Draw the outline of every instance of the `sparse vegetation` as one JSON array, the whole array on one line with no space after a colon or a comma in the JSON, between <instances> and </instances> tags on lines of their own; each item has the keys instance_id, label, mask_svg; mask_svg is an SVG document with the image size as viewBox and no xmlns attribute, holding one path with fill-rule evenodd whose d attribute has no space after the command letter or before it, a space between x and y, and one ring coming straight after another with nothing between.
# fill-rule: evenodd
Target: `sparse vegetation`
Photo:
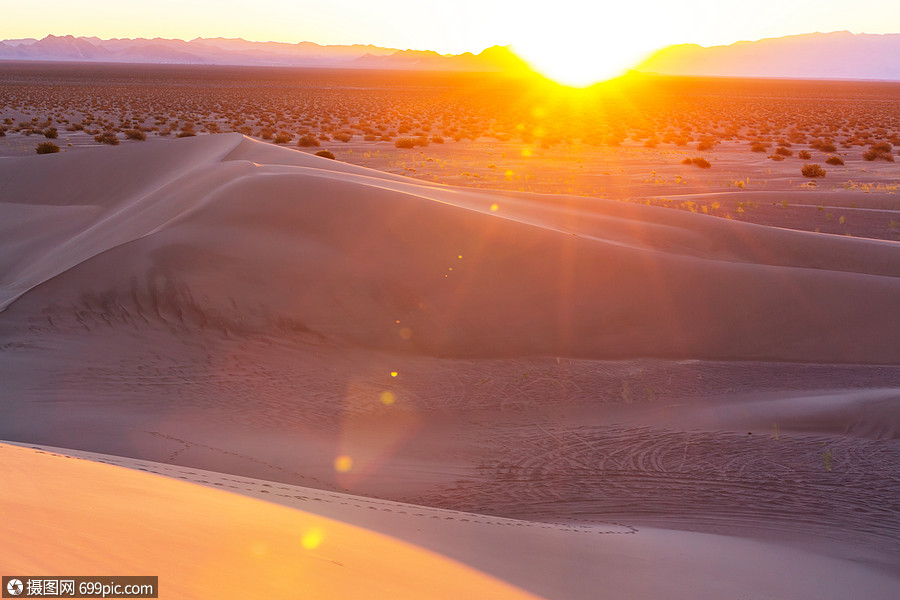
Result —
<instances>
[{"instance_id":1,"label":"sparse vegetation","mask_svg":"<svg viewBox=\"0 0 900 600\"><path fill-rule=\"evenodd\" d=\"M323 149L316 152L315 151L315 155L321 157L333 160L336 158L334 154L328 150Z\"/></svg>"},{"instance_id":2,"label":"sparse vegetation","mask_svg":"<svg viewBox=\"0 0 900 600\"><path fill-rule=\"evenodd\" d=\"M659 78L650 82L634 80L627 101L601 91L587 97L577 112L563 102L550 105L538 101L530 87L509 82L494 87L466 74L394 75L321 70L309 73L310 87L285 73L223 69L216 76L217 95L204 94L194 77L200 67L174 67L164 78L135 67L84 65L70 67L65 79L39 90L28 80L2 80L7 113L0 113L0 130L17 139L7 147L32 151L25 138L57 127L60 133L85 131L65 142L76 145L97 135L131 141L138 131L148 137L233 132L278 143L297 144L300 137L313 136L323 145L354 141L345 158L350 162L440 182L536 192L555 191L585 195L605 195L747 221L806 228L796 211L745 202L739 207L716 208L706 201L665 201L666 187L677 186L689 194L712 188L764 188L791 178L809 188L817 178L797 178L795 168L815 161L831 171L825 179L856 193L899 193L892 162L883 162L880 169L859 169L861 182L846 181L851 170L834 168L857 148L860 155L875 148L881 162L895 159L900 142L900 94L866 83L729 81L726 95L721 82ZM881 225L882 234L853 217L839 233L884 235L896 240L900 234ZM487 139L491 158L480 163L476 146L470 154L451 142ZM647 156L661 167L649 174L626 166ZM828 222L822 215L813 225L837 234L838 213ZM698 148L697 159L671 156L681 148ZM768 156L771 161L799 159L794 167L758 159ZM701 169L717 169L687 174L678 162ZM425 150L413 153L389 145L408 137L398 145ZM443 143L452 147L429 149L423 145ZM855 97L870 97L872 102L847 102ZM756 166L743 172L741 159ZM73 86L73 76L91 82ZM766 149L751 155L750 147Z\"/></svg>"},{"instance_id":3,"label":"sparse vegetation","mask_svg":"<svg viewBox=\"0 0 900 600\"><path fill-rule=\"evenodd\" d=\"M317 147L321 145L319 141L316 137L307 134L300 137L297 144L300 147Z\"/></svg>"}]
</instances>

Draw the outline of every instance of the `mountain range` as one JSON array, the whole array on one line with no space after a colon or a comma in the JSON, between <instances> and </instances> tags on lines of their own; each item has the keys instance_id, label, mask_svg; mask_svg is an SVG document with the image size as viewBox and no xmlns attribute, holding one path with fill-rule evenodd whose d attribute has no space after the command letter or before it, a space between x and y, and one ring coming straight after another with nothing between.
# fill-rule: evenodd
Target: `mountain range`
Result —
<instances>
[{"instance_id":1,"label":"mountain range","mask_svg":"<svg viewBox=\"0 0 900 600\"><path fill-rule=\"evenodd\" d=\"M31 38L0 41L0 60L28 60L96 62L357 68L449 71L520 72L529 68L509 46L493 46L479 53L445 54L429 51L388 48L371 45L322 45L314 43L252 42L241 39L198 38L188 41L161 38L109 39L49 35L40 40ZM857 34L841 31L828 33L813 33L733 43L729 45L705 47L694 44L671 45L661 49L633 68L639 72L669 75L842 79L900 80L900 34Z\"/></svg>"},{"instance_id":2,"label":"mountain range","mask_svg":"<svg viewBox=\"0 0 900 600\"><path fill-rule=\"evenodd\" d=\"M900 33L888 34L855 34L845 31L826 33L813 33L750 41L743 41L728 45L705 47L694 44L673 45L661 49L635 68L639 71L673 75L840 79L900 80Z\"/></svg>"},{"instance_id":3,"label":"mountain range","mask_svg":"<svg viewBox=\"0 0 900 600\"><path fill-rule=\"evenodd\" d=\"M478 54L443 55L432 51L404 50L367 45L321 45L311 42L290 43L276 42L252 42L241 39L213 38L198 38L188 41L161 38L109 39L49 35L40 40L31 38L0 41L0 60L24 60L133 63L312 67L335 68L367 68L462 71L509 71L525 68L525 64L508 47L496 46L488 48Z\"/></svg>"}]
</instances>

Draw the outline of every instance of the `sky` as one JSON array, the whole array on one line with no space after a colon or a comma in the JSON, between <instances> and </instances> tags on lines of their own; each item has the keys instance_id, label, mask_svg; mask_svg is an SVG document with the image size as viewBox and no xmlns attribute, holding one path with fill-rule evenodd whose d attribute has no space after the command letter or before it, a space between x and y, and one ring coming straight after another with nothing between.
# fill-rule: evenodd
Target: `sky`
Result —
<instances>
[{"instance_id":1,"label":"sky","mask_svg":"<svg viewBox=\"0 0 900 600\"><path fill-rule=\"evenodd\" d=\"M456 0L441 2L426 0L163 0L140 2L129 0L42 0L38 17L33 2L10 2L3 9L0 38L43 37L49 33L109 37L160 37L190 39L197 37L237 37L257 41L311 41L323 44L369 43L387 47L435 50L442 53L478 52L491 45L511 45L538 69L549 70L602 71L612 65L632 64L656 49L675 43L695 43L706 46L810 32L847 30L857 33L900 33L900 0L556 0L541 2L522 0Z\"/></svg>"}]
</instances>

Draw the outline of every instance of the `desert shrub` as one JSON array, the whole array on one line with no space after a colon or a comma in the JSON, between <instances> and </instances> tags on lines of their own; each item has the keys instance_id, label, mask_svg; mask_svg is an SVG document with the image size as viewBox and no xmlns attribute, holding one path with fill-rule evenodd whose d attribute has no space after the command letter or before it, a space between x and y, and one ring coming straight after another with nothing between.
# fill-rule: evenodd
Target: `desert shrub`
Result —
<instances>
[{"instance_id":1,"label":"desert shrub","mask_svg":"<svg viewBox=\"0 0 900 600\"><path fill-rule=\"evenodd\" d=\"M710 150L715 146L715 142L711 140L703 140L698 143L697 148L698 151L705 151Z\"/></svg>"},{"instance_id":2,"label":"desert shrub","mask_svg":"<svg viewBox=\"0 0 900 600\"><path fill-rule=\"evenodd\" d=\"M432 142L438 144L443 144L445 140L444 139L443 137L439 136L432 136L431 141Z\"/></svg>"},{"instance_id":3,"label":"desert shrub","mask_svg":"<svg viewBox=\"0 0 900 600\"><path fill-rule=\"evenodd\" d=\"M414 141L415 145L425 147L423 146L428 146L429 142L427 136L419 136L415 138L414 137Z\"/></svg>"},{"instance_id":4,"label":"desert shrub","mask_svg":"<svg viewBox=\"0 0 900 600\"><path fill-rule=\"evenodd\" d=\"M57 129L53 127L49 127L43 131L43 134L46 138L51 139L56 139L58 136L58 131Z\"/></svg>"},{"instance_id":5,"label":"desert shrub","mask_svg":"<svg viewBox=\"0 0 900 600\"><path fill-rule=\"evenodd\" d=\"M274 144L285 144L291 141L292 135L286 132L279 132L274 138Z\"/></svg>"},{"instance_id":6,"label":"desert shrub","mask_svg":"<svg viewBox=\"0 0 900 600\"><path fill-rule=\"evenodd\" d=\"M102 144L114 145L118 145L119 141L115 134L111 132L106 132L96 135L94 138L95 141Z\"/></svg>"},{"instance_id":7,"label":"desert shrub","mask_svg":"<svg viewBox=\"0 0 900 600\"><path fill-rule=\"evenodd\" d=\"M894 158L891 152L892 150L892 144L885 142L880 142L871 145L868 151L864 152L862 156L866 161L883 160L893 162Z\"/></svg>"},{"instance_id":8,"label":"desert shrub","mask_svg":"<svg viewBox=\"0 0 900 600\"><path fill-rule=\"evenodd\" d=\"M315 155L321 157L329 159L335 160L335 155L331 152L328 150L323 150L325 149L315 152Z\"/></svg>"},{"instance_id":9,"label":"desert shrub","mask_svg":"<svg viewBox=\"0 0 900 600\"><path fill-rule=\"evenodd\" d=\"M830 141L826 140L814 139L809 144L810 148L819 150L823 152L832 152L836 151L836 146Z\"/></svg>"},{"instance_id":10,"label":"desert shrub","mask_svg":"<svg viewBox=\"0 0 900 600\"><path fill-rule=\"evenodd\" d=\"M751 145L751 151L754 152L766 152L767 146L766 144L759 142L753 142Z\"/></svg>"},{"instance_id":11,"label":"desert shrub","mask_svg":"<svg viewBox=\"0 0 900 600\"><path fill-rule=\"evenodd\" d=\"M802 150L798 153L798 157L803 160L807 160L811 158L811 154L806 150Z\"/></svg>"},{"instance_id":12,"label":"desert shrub","mask_svg":"<svg viewBox=\"0 0 900 600\"><path fill-rule=\"evenodd\" d=\"M775 154L787 157L793 156L793 151L785 147L779 147L775 149Z\"/></svg>"},{"instance_id":13,"label":"desert shrub","mask_svg":"<svg viewBox=\"0 0 900 600\"><path fill-rule=\"evenodd\" d=\"M146 141L146 135L143 131L134 129L130 129L123 131L127 139L142 141Z\"/></svg>"},{"instance_id":14,"label":"desert shrub","mask_svg":"<svg viewBox=\"0 0 900 600\"><path fill-rule=\"evenodd\" d=\"M694 165L700 168L710 168L711 164L705 159L701 157L695 157L693 158L686 158L681 161L681 164L688 165Z\"/></svg>"},{"instance_id":15,"label":"desert shrub","mask_svg":"<svg viewBox=\"0 0 900 600\"><path fill-rule=\"evenodd\" d=\"M784 161L786 157L780 154L772 154L774 155L769 155L767 158L777 162Z\"/></svg>"},{"instance_id":16,"label":"desert shrub","mask_svg":"<svg viewBox=\"0 0 900 600\"><path fill-rule=\"evenodd\" d=\"M57 145L51 142L42 142L37 145L35 150L37 154L42 154L59 153L60 149Z\"/></svg>"},{"instance_id":17,"label":"desert shrub","mask_svg":"<svg viewBox=\"0 0 900 600\"><path fill-rule=\"evenodd\" d=\"M416 147L416 141L414 138L406 137L402 137L397 139L394 143L395 147L408 149Z\"/></svg>"},{"instance_id":18,"label":"desert shrub","mask_svg":"<svg viewBox=\"0 0 900 600\"><path fill-rule=\"evenodd\" d=\"M179 132L176 137L179 138L193 137L197 135L196 134L193 130L184 130L180 132Z\"/></svg>"},{"instance_id":19,"label":"desert shrub","mask_svg":"<svg viewBox=\"0 0 900 600\"><path fill-rule=\"evenodd\" d=\"M363 139L365 140L363 141L373 142L378 140L377 136L373 134L365 134Z\"/></svg>"},{"instance_id":20,"label":"desert shrub","mask_svg":"<svg viewBox=\"0 0 900 600\"><path fill-rule=\"evenodd\" d=\"M342 142L347 143L352 139L353 135L349 133L340 132L333 135L333 139Z\"/></svg>"},{"instance_id":21,"label":"desert shrub","mask_svg":"<svg viewBox=\"0 0 900 600\"><path fill-rule=\"evenodd\" d=\"M315 147L320 146L320 142L315 136L308 134L300 137L297 144L300 147Z\"/></svg>"},{"instance_id":22,"label":"desert shrub","mask_svg":"<svg viewBox=\"0 0 900 600\"><path fill-rule=\"evenodd\" d=\"M813 178L825 177L826 171L819 165L814 163L812 164L804 164L801 168L801 172L804 177Z\"/></svg>"},{"instance_id":23,"label":"desert shrub","mask_svg":"<svg viewBox=\"0 0 900 600\"><path fill-rule=\"evenodd\" d=\"M838 165L836 166L844 165L844 163L843 159L837 156L829 156L826 160L825 162L830 165Z\"/></svg>"},{"instance_id":24,"label":"desert shrub","mask_svg":"<svg viewBox=\"0 0 900 600\"><path fill-rule=\"evenodd\" d=\"M0 137L5 137L6 135L6 129L2 127L0 127Z\"/></svg>"}]
</instances>

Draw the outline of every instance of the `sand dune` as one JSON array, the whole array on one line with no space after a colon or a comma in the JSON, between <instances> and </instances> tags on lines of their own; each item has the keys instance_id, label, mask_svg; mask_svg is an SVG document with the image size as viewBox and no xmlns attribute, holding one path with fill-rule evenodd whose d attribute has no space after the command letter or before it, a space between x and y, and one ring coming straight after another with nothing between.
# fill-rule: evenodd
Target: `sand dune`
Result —
<instances>
[{"instance_id":1,"label":"sand dune","mask_svg":"<svg viewBox=\"0 0 900 600\"><path fill-rule=\"evenodd\" d=\"M2 301L8 322L122 321L215 330L233 335L303 332L367 348L442 356L564 355L591 358L647 357L786 360L824 362L894 363L900 360L900 322L891 318L900 297L900 260L895 243L778 230L656 208L601 200L473 191L426 184L224 134L139 147L99 148L90 153L9 159L0 166L6 233L2 239ZM24 235L28 223L40 224L41 238Z\"/></svg>"},{"instance_id":2,"label":"sand dune","mask_svg":"<svg viewBox=\"0 0 900 600\"><path fill-rule=\"evenodd\" d=\"M21 544L0 559L3 570L132 571L140 565L97 552L60 554L80 543L114 544L123 519L141 522L128 549L168 578L185 576L176 597L228 596L209 579L224 577L238 586L277 572L270 595L289 594L288 585L311 564L313 584L329 587L331 597L358 597L362 582L374 581L372 595L508 597L529 593L555 599L610 597L886 598L896 596L900 557L898 432L900 255L896 243L781 230L662 208L588 198L483 191L427 184L225 134L0 161L0 439L99 452L83 463L0 445L4 477L20 482L0 492L4 537ZM299 549L294 533L311 523L334 529L340 542L327 557ZM155 472L288 506L281 508L102 465L97 460ZM277 553L245 556L256 530ZM92 532L59 523L87 515L103 525ZM21 546L53 532L72 544ZM332 572L354 563L357 571L333 584ZM408 563L434 577L405 580ZM164 532L197 521L192 537ZM200 571L178 557L209 556ZM185 510L168 515L172 502L184 502Z\"/></svg>"},{"instance_id":3,"label":"sand dune","mask_svg":"<svg viewBox=\"0 0 900 600\"><path fill-rule=\"evenodd\" d=\"M27 448L0 443L6 484L0 492L0 509L16 511L18 519L5 519L0 527L8 551L0 560L4 573L47 573L59 571L120 574L137 572L159 575L161 598L248 597L535 598L503 581L511 581L546 598L590 598L603 597L717 599L734 595L752 598L891 598L896 590L896 579L862 566L798 550L746 539L615 525L574 526L531 523L355 497L171 466L49 448ZM42 543L51 536L55 544Z\"/></svg>"}]
</instances>

